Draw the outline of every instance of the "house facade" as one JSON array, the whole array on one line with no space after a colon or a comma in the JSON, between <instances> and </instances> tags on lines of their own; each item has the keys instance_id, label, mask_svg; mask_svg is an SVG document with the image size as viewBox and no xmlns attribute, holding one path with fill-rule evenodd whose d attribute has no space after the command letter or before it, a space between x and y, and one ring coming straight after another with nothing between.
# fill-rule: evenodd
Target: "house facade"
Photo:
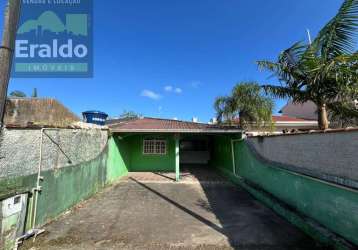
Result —
<instances>
[{"instance_id":1,"label":"house facade","mask_svg":"<svg viewBox=\"0 0 358 250\"><path fill-rule=\"evenodd\" d=\"M220 156L223 150L230 154L232 140L239 140L242 136L242 132L237 126L228 127L199 123L174 120L153 118L137 118L126 120L113 122L109 121L108 125L113 137L119 152L122 157L121 162L130 172L144 172L148 171L161 172L175 172L177 181L180 177L180 166L191 166L208 167L220 164Z\"/></svg>"}]
</instances>

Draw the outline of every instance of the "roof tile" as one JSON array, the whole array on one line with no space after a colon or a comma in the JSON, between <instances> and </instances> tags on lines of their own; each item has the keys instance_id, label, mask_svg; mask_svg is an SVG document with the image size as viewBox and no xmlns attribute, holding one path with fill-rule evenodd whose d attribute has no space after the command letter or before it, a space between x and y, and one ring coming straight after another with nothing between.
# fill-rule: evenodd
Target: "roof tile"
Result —
<instances>
[{"instance_id":1,"label":"roof tile","mask_svg":"<svg viewBox=\"0 0 358 250\"><path fill-rule=\"evenodd\" d=\"M180 130L183 131L198 130L202 130L203 132L213 130L222 130L222 131L234 129L240 131L237 126L231 127L199 123L167 119L153 118L145 117L143 118L138 118L112 124L108 124L109 128L114 131L125 131L127 132L140 130L153 131L159 130L166 131Z\"/></svg>"}]
</instances>

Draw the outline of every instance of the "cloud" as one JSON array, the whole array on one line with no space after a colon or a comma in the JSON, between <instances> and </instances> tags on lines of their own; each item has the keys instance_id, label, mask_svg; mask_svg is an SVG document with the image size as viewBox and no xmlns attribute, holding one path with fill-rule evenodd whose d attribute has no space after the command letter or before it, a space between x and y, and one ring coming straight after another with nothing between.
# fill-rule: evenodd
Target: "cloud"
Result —
<instances>
[{"instance_id":1,"label":"cloud","mask_svg":"<svg viewBox=\"0 0 358 250\"><path fill-rule=\"evenodd\" d=\"M178 94L181 94L182 93L182 89L180 88L175 88L174 92Z\"/></svg>"},{"instance_id":2,"label":"cloud","mask_svg":"<svg viewBox=\"0 0 358 250\"><path fill-rule=\"evenodd\" d=\"M158 100L162 98L162 96L160 94L156 93L153 91L145 89L145 90L142 91L141 94L142 97L146 97L154 100Z\"/></svg>"},{"instance_id":3,"label":"cloud","mask_svg":"<svg viewBox=\"0 0 358 250\"><path fill-rule=\"evenodd\" d=\"M167 92L171 92L173 90L173 86L168 85L164 87L164 90Z\"/></svg>"},{"instance_id":4,"label":"cloud","mask_svg":"<svg viewBox=\"0 0 358 250\"><path fill-rule=\"evenodd\" d=\"M183 92L181 88L177 87L174 87L170 85L166 85L164 88L165 91L168 92L173 92L177 94L181 94Z\"/></svg>"},{"instance_id":5,"label":"cloud","mask_svg":"<svg viewBox=\"0 0 358 250\"><path fill-rule=\"evenodd\" d=\"M193 88L197 88L201 86L203 84L199 81L193 81L192 80L191 85Z\"/></svg>"}]
</instances>

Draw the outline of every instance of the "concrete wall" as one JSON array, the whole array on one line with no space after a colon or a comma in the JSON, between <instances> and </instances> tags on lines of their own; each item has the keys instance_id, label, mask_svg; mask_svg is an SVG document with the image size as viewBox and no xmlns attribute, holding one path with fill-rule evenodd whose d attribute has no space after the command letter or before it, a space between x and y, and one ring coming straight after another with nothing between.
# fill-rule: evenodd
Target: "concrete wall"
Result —
<instances>
[{"instance_id":1,"label":"concrete wall","mask_svg":"<svg viewBox=\"0 0 358 250\"><path fill-rule=\"evenodd\" d=\"M266 150L259 151L258 142L259 138L234 143L234 153L236 176L229 164L225 165L217 165L222 173L246 189L253 195L292 223L299 227L308 234L326 244L338 249L351 249L354 244L358 244L358 189L349 188L306 175L294 170L288 166L265 160L264 156L257 154ZM313 139L305 138L307 146L297 155L295 168L299 169L302 164L310 161L303 159L299 161L298 157L303 158L312 156L314 150L318 156L321 147L334 147L338 151L345 146L349 138L353 138L355 132L350 136L340 133L346 141L342 140L331 134L317 135L311 135ZM270 148L270 152L278 150L283 154L288 150L295 152L292 148L295 144L294 139L304 140L301 135L284 137L269 137L264 139L264 148L268 147L268 143L271 139L274 143ZM349 170L353 162L348 162L343 159L332 159L345 156L344 154L332 153L329 158L333 161L341 163L340 167L343 173L345 166L341 162L346 162ZM320 147L312 147L309 145L316 144L315 140L320 140ZM287 139L293 143L280 147ZM256 139L258 150L251 146ZM320 164L321 168L317 168L317 171L324 171L324 165ZM350 153L349 157L356 157L355 153ZM287 159L279 158L283 161L290 163ZM324 156L322 161L326 162ZM329 136L323 139L322 136ZM279 142L279 138L284 142Z\"/></svg>"},{"instance_id":2,"label":"concrete wall","mask_svg":"<svg viewBox=\"0 0 358 250\"><path fill-rule=\"evenodd\" d=\"M57 169L68 166L75 165L96 157L102 152L107 143L107 131L95 129L89 130L62 129L58 130L44 130L48 136L43 135L42 158L42 169L45 170ZM37 172L39 157L39 153L41 134L41 130L27 129L5 129L0 136L0 179L5 178L30 175ZM68 157L68 158L60 151L62 150ZM59 145L58 147L55 143Z\"/></svg>"},{"instance_id":3,"label":"concrete wall","mask_svg":"<svg viewBox=\"0 0 358 250\"><path fill-rule=\"evenodd\" d=\"M260 137L248 138L247 142L260 158L268 162L280 165L291 170L339 184L342 184L351 187L358 188L358 131L352 131L350 132L324 133L284 136Z\"/></svg>"},{"instance_id":4,"label":"concrete wall","mask_svg":"<svg viewBox=\"0 0 358 250\"><path fill-rule=\"evenodd\" d=\"M36 227L38 228L55 218L81 201L90 197L104 187L107 182L106 178L108 149L105 147L104 151L94 159L75 165L61 168L57 170L47 170L42 172L43 180L41 183L42 189L38 199L37 213L35 217L31 212L33 207L34 197L30 192L36 185L37 174L3 179L0 180L0 200L5 197L12 196L16 194L25 192L30 194L26 219L26 229L31 229L36 217ZM15 238L8 238L0 242L0 249L5 246L14 246ZM0 239L11 233L5 231L0 235ZM16 228L11 228L11 230L16 230ZM2 220L1 215L0 220Z\"/></svg>"},{"instance_id":5,"label":"concrete wall","mask_svg":"<svg viewBox=\"0 0 358 250\"><path fill-rule=\"evenodd\" d=\"M43 148L45 157L43 162L44 168L41 174L44 178L40 184L42 188L38 201L36 220L36 226L40 226L55 218L68 209L75 205L79 202L90 197L106 185L115 181L127 173L127 170L122 157L118 150L116 142L112 137L107 144L108 131L94 130L61 130L59 131L48 131L52 138L56 138L55 142L59 144L64 152L71 158L73 164L70 164L61 156L57 149L51 146L50 142L46 142ZM0 180L0 200L16 194L26 192L30 194L32 189L36 186L39 140L39 130L13 130L11 131L5 131L3 138L1 149L8 161L2 161L1 169L2 177ZM34 197L30 195L26 225L27 230L32 226L33 217L30 213ZM5 242L0 240L0 250L3 244L13 245L13 243ZM5 150L4 147L10 147ZM10 168L19 168L19 170Z\"/></svg>"}]
</instances>

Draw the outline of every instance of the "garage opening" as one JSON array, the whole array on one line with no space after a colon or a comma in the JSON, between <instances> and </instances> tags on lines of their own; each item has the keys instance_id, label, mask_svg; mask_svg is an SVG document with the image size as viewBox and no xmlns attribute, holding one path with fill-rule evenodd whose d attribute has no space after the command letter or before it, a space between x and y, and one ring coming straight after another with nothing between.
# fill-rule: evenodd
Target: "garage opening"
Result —
<instances>
[{"instance_id":1,"label":"garage opening","mask_svg":"<svg viewBox=\"0 0 358 250\"><path fill-rule=\"evenodd\" d=\"M180 140L180 163L181 167L189 166L196 167L204 167L208 166L210 158L210 145L208 137L188 137L190 138L185 138Z\"/></svg>"},{"instance_id":2,"label":"garage opening","mask_svg":"<svg viewBox=\"0 0 358 250\"><path fill-rule=\"evenodd\" d=\"M215 160L215 140L213 135L181 135L179 146L180 179L181 181L196 180L203 183L212 182L221 182L225 180L220 176L218 174L214 165L213 164Z\"/></svg>"}]
</instances>

